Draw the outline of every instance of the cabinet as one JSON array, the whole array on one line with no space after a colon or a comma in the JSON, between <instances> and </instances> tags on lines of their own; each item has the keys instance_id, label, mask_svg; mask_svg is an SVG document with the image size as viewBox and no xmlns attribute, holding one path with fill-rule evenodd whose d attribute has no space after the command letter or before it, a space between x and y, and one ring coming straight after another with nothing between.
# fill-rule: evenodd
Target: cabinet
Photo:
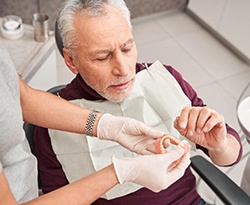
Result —
<instances>
[{"instance_id":1,"label":"cabinet","mask_svg":"<svg viewBox=\"0 0 250 205\"><path fill-rule=\"evenodd\" d=\"M24 25L24 35L22 38L15 40L11 40L4 38L0 31L0 39L3 43L9 52L17 71L25 82L29 84L32 87L37 89L46 90L56 85L57 85L57 71L55 39L54 38L54 32L50 32L49 37L45 42L36 42L34 39L34 31L32 26L28 25Z\"/></svg>"},{"instance_id":2,"label":"cabinet","mask_svg":"<svg viewBox=\"0 0 250 205\"><path fill-rule=\"evenodd\" d=\"M31 77L27 82L32 88L35 88L43 90L47 90L57 85L58 85L57 77L56 60L56 53L55 48L46 58L45 60L36 72Z\"/></svg>"},{"instance_id":3,"label":"cabinet","mask_svg":"<svg viewBox=\"0 0 250 205\"><path fill-rule=\"evenodd\" d=\"M250 64L250 4L250 0L189 0L187 7L187 11L194 17L200 19L204 23L218 35L220 39L224 42L245 60Z\"/></svg>"}]
</instances>

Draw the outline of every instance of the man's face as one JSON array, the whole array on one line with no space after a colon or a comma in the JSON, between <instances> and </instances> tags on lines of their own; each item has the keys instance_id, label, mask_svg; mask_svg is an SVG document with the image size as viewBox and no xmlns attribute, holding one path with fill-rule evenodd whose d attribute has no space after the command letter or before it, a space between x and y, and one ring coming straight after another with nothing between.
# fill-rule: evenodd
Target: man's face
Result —
<instances>
[{"instance_id":1,"label":"man's face","mask_svg":"<svg viewBox=\"0 0 250 205\"><path fill-rule=\"evenodd\" d=\"M135 67L137 56L137 52L131 29L128 23L124 17L119 11L112 7L107 7L108 14L106 15L94 17L88 17L79 15L75 18L74 25L76 29L76 34L80 42L76 52L78 57L78 61L73 60L73 64L75 64L75 68L89 86L102 96L111 101L119 102L128 97L131 92L135 76Z\"/></svg>"}]
</instances>

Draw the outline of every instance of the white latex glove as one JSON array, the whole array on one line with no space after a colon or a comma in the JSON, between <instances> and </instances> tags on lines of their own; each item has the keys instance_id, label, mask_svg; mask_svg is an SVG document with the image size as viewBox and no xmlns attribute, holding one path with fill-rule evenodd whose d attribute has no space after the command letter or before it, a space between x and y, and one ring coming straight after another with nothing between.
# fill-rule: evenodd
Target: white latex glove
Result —
<instances>
[{"instance_id":1,"label":"white latex glove","mask_svg":"<svg viewBox=\"0 0 250 205\"><path fill-rule=\"evenodd\" d=\"M154 142L156 138L161 137L164 133L153 129L149 127L143 123L134 119L126 117L119 117L108 114L104 114L100 119L97 128L97 138L104 140L109 140L117 142L123 146L131 151L135 152L139 154L151 154L156 152L155 149Z\"/></svg>"},{"instance_id":2,"label":"white latex glove","mask_svg":"<svg viewBox=\"0 0 250 205\"><path fill-rule=\"evenodd\" d=\"M125 182L133 182L149 189L155 192L158 192L168 187L179 179L183 176L186 169L190 163L190 153L186 153L183 157L184 151L185 150L179 147L174 150L170 151L166 154L146 155L139 156L132 158L128 158L116 159L114 156L112 159L115 169L118 180L121 185ZM172 168L171 164L179 158L182 157L178 165Z\"/></svg>"}]
</instances>

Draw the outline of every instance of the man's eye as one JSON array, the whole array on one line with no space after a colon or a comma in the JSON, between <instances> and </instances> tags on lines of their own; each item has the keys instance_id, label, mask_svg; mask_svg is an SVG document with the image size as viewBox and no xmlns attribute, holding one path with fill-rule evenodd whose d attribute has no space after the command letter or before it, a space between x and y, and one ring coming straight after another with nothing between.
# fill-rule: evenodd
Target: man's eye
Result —
<instances>
[{"instance_id":1,"label":"man's eye","mask_svg":"<svg viewBox=\"0 0 250 205\"><path fill-rule=\"evenodd\" d=\"M96 60L100 61L104 61L108 59L108 57L104 57L106 58L97 58Z\"/></svg>"},{"instance_id":2,"label":"man's eye","mask_svg":"<svg viewBox=\"0 0 250 205\"><path fill-rule=\"evenodd\" d=\"M131 48L129 49L124 49L123 52L126 53L130 52L132 49Z\"/></svg>"},{"instance_id":3,"label":"man's eye","mask_svg":"<svg viewBox=\"0 0 250 205\"><path fill-rule=\"evenodd\" d=\"M111 56L111 54L106 55L104 57L104 55L96 58L96 60L101 62L104 61L108 60Z\"/></svg>"}]
</instances>

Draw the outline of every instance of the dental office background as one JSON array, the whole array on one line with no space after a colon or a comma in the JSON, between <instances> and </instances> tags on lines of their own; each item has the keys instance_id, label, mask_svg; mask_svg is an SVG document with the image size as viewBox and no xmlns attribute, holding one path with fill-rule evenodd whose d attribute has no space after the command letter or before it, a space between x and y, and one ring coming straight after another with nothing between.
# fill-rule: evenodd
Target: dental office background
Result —
<instances>
[{"instance_id":1,"label":"dental office background","mask_svg":"<svg viewBox=\"0 0 250 205\"><path fill-rule=\"evenodd\" d=\"M201 98L211 107L222 113L225 117L226 121L240 133L244 149L243 158L240 163L231 168L220 168L250 195L250 162L249 158L250 146L246 139L250 137L250 88L249 84L250 78L250 0L142 0L125 0L132 14L133 31L138 50L138 61L152 62L157 60L175 67L196 90ZM68 83L74 76L65 65L62 57L56 48L53 30L59 6L64 0L0 0L0 8L1 30L3 26L2 19L10 14L20 17L24 30L24 35L20 38L15 40L7 39L0 32L0 40L4 42L11 55L17 70L28 84L36 88L47 90L56 85ZM45 13L49 18L49 38L43 42L35 42L34 37L32 19L33 14L38 12ZM221 204L213 195L207 194L213 204ZM206 194L207 189L201 186L201 195Z\"/></svg>"}]
</instances>

